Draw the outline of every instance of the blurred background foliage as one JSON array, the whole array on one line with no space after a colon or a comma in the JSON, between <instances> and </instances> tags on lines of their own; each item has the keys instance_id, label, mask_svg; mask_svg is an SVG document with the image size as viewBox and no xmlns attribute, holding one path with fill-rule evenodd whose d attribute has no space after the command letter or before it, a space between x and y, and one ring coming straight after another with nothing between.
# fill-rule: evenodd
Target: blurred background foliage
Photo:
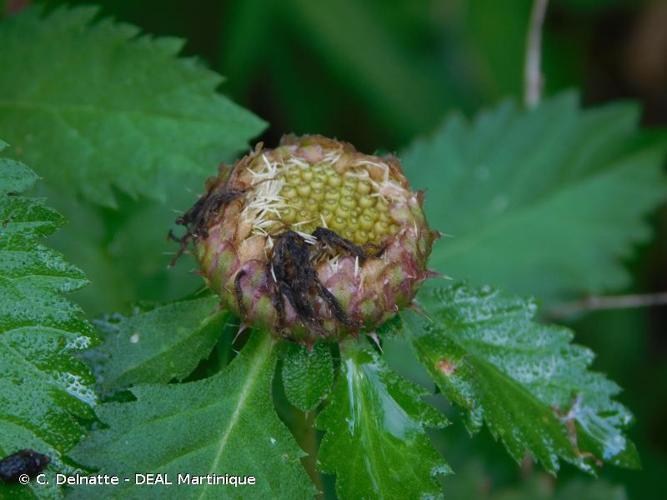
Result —
<instances>
[{"instance_id":1,"label":"blurred background foliage","mask_svg":"<svg viewBox=\"0 0 667 500\"><path fill-rule=\"evenodd\" d=\"M454 110L470 115L509 96L522 96L525 37L532 1L526 0L134 0L98 0L102 13L138 25L148 33L186 38L185 53L201 58L227 78L221 90L270 124L261 139L273 146L284 132L321 133L349 141L365 151L403 149L415 137L429 134ZM556 486L553 479L529 467L517 468L491 438L471 441L462 433L460 422L435 437L458 475L448 480L455 497L549 498L553 495L565 498L623 498L623 490L612 485L624 485L630 498L661 498L667 468L667 308L589 313L570 320L579 341L598 352L597 369L607 373L626 390L620 399L634 411L637 421L631 432L643 458L642 472L606 468L598 490L591 490L580 474L566 466ZM585 106L621 99L634 99L642 105L644 125L667 125L667 0L551 0L544 29L543 62L547 96L567 88L580 88ZM651 219L656 239L640 248L627 264L635 279L632 287L618 292L647 293L667 290L667 212L664 208ZM127 306L128 299L165 299L171 293L163 276L143 281L136 293L118 297L116 308ZM108 238L123 221L124 213L100 208L95 213L96 221L102 220ZM130 273L149 273L156 261L162 269L167 258L144 254L148 262L126 262ZM121 248L136 241L131 234L113 243ZM121 206L142 205L143 201L127 199ZM94 311L97 306L89 296L82 299ZM6 7L26 2L5 0ZM46 0L49 5L65 2Z\"/></svg>"}]
</instances>

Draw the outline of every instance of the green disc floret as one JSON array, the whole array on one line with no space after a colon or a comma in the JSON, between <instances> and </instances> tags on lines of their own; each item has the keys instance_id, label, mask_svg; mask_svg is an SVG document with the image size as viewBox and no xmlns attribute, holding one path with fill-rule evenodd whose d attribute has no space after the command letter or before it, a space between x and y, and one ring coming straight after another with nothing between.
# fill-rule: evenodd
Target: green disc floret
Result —
<instances>
[{"instance_id":1,"label":"green disc floret","mask_svg":"<svg viewBox=\"0 0 667 500\"><path fill-rule=\"evenodd\" d=\"M398 227L392 219L389 210L389 204L378 194L376 186L370 178L353 171L339 173L332 164L321 164L312 166L289 166L277 169L273 179L282 183L278 195L283 202L264 217L266 221L276 221L275 227L284 230L285 226L304 233L310 233L320 226L331 228L347 239L357 244L378 243L386 237L398 231Z\"/></svg>"}]
</instances>

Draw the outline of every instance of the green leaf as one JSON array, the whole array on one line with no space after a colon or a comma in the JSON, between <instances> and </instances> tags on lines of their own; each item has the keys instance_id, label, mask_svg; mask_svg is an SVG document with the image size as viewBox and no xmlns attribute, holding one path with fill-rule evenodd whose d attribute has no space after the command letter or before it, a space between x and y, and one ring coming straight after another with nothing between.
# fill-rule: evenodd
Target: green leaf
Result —
<instances>
[{"instance_id":1,"label":"green leaf","mask_svg":"<svg viewBox=\"0 0 667 500\"><path fill-rule=\"evenodd\" d=\"M61 255L39 243L42 238L54 232L63 222L62 217L37 199L24 197L18 194L33 185L38 176L21 163L0 156L0 458L25 448L32 448L51 457L50 476L56 471L73 471L72 467L63 463L64 454L85 434L84 421L95 418L91 407L95 402L91 376L83 364L75 359L73 354L89 346L94 337L92 326L84 320L81 310L63 297L62 293L78 289L87 282L82 272L66 262ZM0 485L0 496L30 497L39 492L53 496L57 495L55 484L45 490L32 485L29 489ZM7 145L0 141L0 152Z\"/></svg>"},{"instance_id":2,"label":"green leaf","mask_svg":"<svg viewBox=\"0 0 667 500\"><path fill-rule=\"evenodd\" d=\"M558 457L590 473L604 462L627 467L638 467L638 458L634 446L621 432L631 421L631 416L625 407L611 399L620 389L602 375L588 370L593 358L592 352L583 347L571 344L573 333L562 327L542 325L532 320L537 307L531 302L504 296L488 287L472 291L459 285L450 288L430 290L420 294L419 300L428 318L411 311L402 313L405 329L419 358L445 396L464 409L469 430L476 431L485 422L495 438L501 440L513 458L520 462L528 452L549 471L555 473L559 467Z\"/></svg>"},{"instance_id":3,"label":"green leaf","mask_svg":"<svg viewBox=\"0 0 667 500\"><path fill-rule=\"evenodd\" d=\"M232 159L264 125L257 119L214 91L222 79L192 59L177 58L182 41L140 35L137 28L107 20L93 22L96 10L88 8L60 9L44 17L40 11L28 9L0 24L0 131L16 145L15 153L30 161L44 179L39 194L47 197L71 223L52 240L52 245L85 271L93 284L77 293L76 299L89 314L98 315L111 310L127 312L137 300L173 301L195 287L199 278L191 273L192 263L184 258L175 269L166 269L176 246L164 237L176 218L174 211L182 212L192 205L207 176L214 174L220 161ZM82 191L89 203L82 203L81 197L62 195ZM98 205L119 206L115 211Z\"/></svg>"},{"instance_id":4,"label":"green leaf","mask_svg":"<svg viewBox=\"0 0 667 500\"><path fill-rule=\"evenodd\" d=\"M200 361L208 356L215 344L226 329L238 329L238 324L228 312L220 310L217 295L164 305L145 312L136 310L129 318L116 313L94 323L103 332L104 343L90 354L96 361L96 378L103 392L111 392L140 383L165 383L175 380L182 380L194 370Z\"/></svg>"},{"instance_id":5,"label":"green leaf","mask_svg":"<svg viewBox=\"0 0 667 500\"><path fill-rule=\"evenodd\" d=\"M323 344L317 344L311 349L295 344L290 344L283 360L282 371L282 378L286 396L289 402L303 412L308 412L314 410L320 402L328 396L332 389L334 378L333 361L329 345Z\"/></svg>"},{"instance_id":6,"label":"green leaf","mask_svg":"<svg viewBox=\"0 0 667 500\"><path fill-rule=\"evenodd\" d=\"M174 38L154 38L140 34L138 28L105 20L93 21L97 10L93 8L60 8L44 17L38 9L28 9L0 24L0 68L0 131L51 185L59 189L80 191L88 200L110 206L115 204L114 186L132 195L139 194L156 199L166 199L166 184L171 174L178 172L206 175L222 160L245 148L249 139L261 131L264 123L215 92L222 78L193 59L177 59L184 42Z\"/></svg>"},{"instance_id":7,"label":"green leaf","mask_svg":"<svg viewBox=\"0 0 667 500\"><path fill-rule=\"evenodd\" d=\"M554 300L628 285L629 274L621 267L621 258L629 256L634 243L646 240L651 233L642 218L667 198L667 183L661 169L667 142L664 133L647 142L637 128L637 108L627 104L615 104L582 112L575 94L565 94L546 101L533 111L523 111L508 101L490 112L482 113L471 123L454 116L429 140L416 142L404 155L404 164L415 188L428 188L425 207L432 226L452 236L441 240L434 250L430 264L442 273L480 285L490 283L518 293Z\"/></svg>"},{"instance_id":8,"label":"green leaf","mask_svg":"<svg viewBox=\"0 0 667 500\"><path fill-rule=\"evenodd\" d=\"M277 356L273 338L265 332L255 332L238 356L222 371L210 378L190 383L167 385L141 385L131 389L137 401L126 403L107 403L99 407L98 416L109 428L94 432L74 450L73 456L80 462L120 476L132 478L129 482L107 490L95 489L95 493L120 498L160 498L177 496L181 498L259 497L274 498L305 498L314 494L314 489L299 461L302 454L289 432L276 415L271 400L271 384ZM223 485L185 486L176 484L178 473L197 475L247 475L256 477L256 485L235 488ZM174 482L173 486L142 487L133 485L134 474L141 471L167 473ZM81 496L91 493L84 489Z\"/></svg>"},{"instance_id":9,"label":"green leaf","mask_svg":"<svg viewBox=\"0 0 667 500\"><path fill-rule=\"evenodd\" d=\"M437 478L451 471L433 447L424 429L444 427L446 420L433 408L422 401L425 391L401 378L387 368L382 359L371 349L354 340L341 345L341 372L329 404L317 418L317 427L325 432L318 458L323 471L336 474L336 490L340 498L411 498L440 495L442 488Z\"/></svg>"},{"instance_id":10,"label":"green leaf","mask_svg":"<svg viewBox=\"0 0 667 500\"><path fill-rule=\"evenodd\" d=\"M173 228L177 213L181 214L195 202L196 197L193 193L204 185L204 179L193 174L187 179L181 175L174 175L167 181L169 197L168 204L144 199L135 200L118 192L119 209L108 209L83 203L75 197L60 197L57 208L62 213L67 214L68 226L51 240L52 244L85 271L92 284L77 294L76 299L91 316L99 316L110 311L130 312L132 304L145 300L164 303L183 298L184 292L196 289L201 283L201 277L192 272L195 267L191 258L181 258L174 268L169 265L179 244L167 240L166 235L169 228ZM39 192L49 199L59 195L57 189L45 189Z\"/></svg>"},{"instance_id":11,"label":"green leaf","mask_svg":"<svg viewBox=\"0 0 667 500\"><path fill-rule=\"evenodd\" d=\"M1 158L2 172L2 183L0 186L0 194L5 195L9 193L14 194L23 192L31 188L39 177L31 170L21 163L8 158ZM2 152L8 145L0 140L0 152Z\"/></svg>"}]
</instances>

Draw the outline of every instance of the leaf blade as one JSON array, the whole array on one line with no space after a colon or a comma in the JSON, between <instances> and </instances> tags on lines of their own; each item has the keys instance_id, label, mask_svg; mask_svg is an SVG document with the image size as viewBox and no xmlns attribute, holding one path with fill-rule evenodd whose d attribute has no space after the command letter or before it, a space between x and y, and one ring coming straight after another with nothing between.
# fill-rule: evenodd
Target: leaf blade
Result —
<instances>
[{"instance_id":1,"label":"leaf blade","mask_svg":"<svg viewBox=\"0 0 667 500\"><path fill-rule=\"evenodd\" d=\"M198 172L204 176L211 166L245 148L248 140L264 127L261 121L214 91L222 78L190 59L176 59L184 42L171 38L154 39L140 35L136 27L107 20L94 21L96 8L58 8L44 17L39 9L29 9L5 21L0 28L0 43L4 49L0 55L0 65L11 78L0 78L0 130L51 184L61 189L80 190L89 201L109 206L115 205L114 186L134 196L140 195L163 200L166 194L165 172Z\"/></svg>"},{"instance_id":2,"label":"leaf blade","mask_svg":"<svg viewBox=\"0 0 667 500\"><path fill-rule=\"evenodd\" d=\"M98 370L96 377L103 393L115 392L140 383L167 383L173 380L181 381L193 372L200 361L209 354L220 337L227 331L235 331L239 324L230 313L219 309L219 300L215 295L162 305L147 311L136 310L129 317L116 314L94 323L103 333L103 343L90 353Z\"/></svg>"},{"instance_id":3,"label":"leaf blade","mask_svg":"<svg viewBox=\"0 0 667 500\"><path fill-rule=\"evenodd\" d=\"M304 346L294 344L290 344L285 355L281 372L286 397L290 403L303 412L309 412L315 409L319 403L329 395L334 381L334 370L332 356L328 345L320 343L316 345L310 350Z\"/></svg>"},{"instance_id":4,"label":"leaf blade","mask_svg":"<svg viewBox=\"0 0 667 500\"><path fill-rule=\"evenodd\" d=\"M177 473L251 475L257 477L257 484L249 489L230 489L220 490L221 486L201 488L180 486L141 488L128 484L106 492L111 497L135 496L161 498L177 489L184 498L218 498L221 492L235 498L250 494L280 498L298 498L313 494L314 490L298 460L303 454L275 413L271 403L271 382L277 357L273 339L265 332L255 332L241 352L225 369L213 377L195 382L167 385L142 385L131 389L137 400L129 403L108 403L100 406L99 417L110 427L95 432L77 447L73 456L82 462L108 472L131 477L138 469L166 473L176 480ZM78 492L85 497L86 488Z\"/></svg>"},{"instance_id":5,"label":"leaf blade","mask_svg":"<svg viewBox=\"0 0 667 500\"><path fill-rule=\"evenodd\" d=\"M469 430L476 431L484 422L496 439L500 439L515 460L521 461L526 453L531 453L549 472L557 473L560 458L592 474L603 461L626 467L638 467L638 459L634 446L621 432L632 421L629 411L611 398L619 392L619 388L599 374L587 370L594 356L589 350L570 343L573 335L564 328L540 325L532 321L535 311L534 304L518 299L504 296L489 288L474 290L458 285L450 288L430 290L419 296L429 318L424 318L409 310L402 314L404 324L417 355L442 392L465 411Z\"/></svg>"},{"instance_id":6,"label":"leaf blade","mask_svg":"<svg viewBox=\"0 0 667 500\"><path fill-rule=\"evenodd\" d=\"M636 107L623 103L582 111L574 94L564 94L546 101L534 111L522 111L508 101L489 112L481 113L471 122L455 117L450 118L430 140L416 142L404 155L404 165L415 188L428 187L425 208L432 224L452 237L443 239L434 249L431 262L438 271L480 286L489 283L520 294L534 294L550 302L626 286L629 277L619 260L630 254L633 245L648 238L651 232L641 218L667 199L667 182L661 167L667 144L663 133L646 143L637 128L638 114Z\"/></svg>"},{"instance_id":7,"label":"leaf blade","mask_svg":"<svg viewBox=\"0 0 667 500\"><path fill-rule=\"evenodd\" d=\"M425 392L390 371L374 351L357 343L350 341L342 346L341 372L329 404L317 418L316 427L326 432L321 444L318 460L323 471L336 474L336 490L340 498L400 498L441 495L441 488L438 482L439 477L451 471L432 446L425 431L425 427L443 427L447 421L421 399Z\"/></svg>"},{"instance_id":8,"label":"leaf blade","mask_svg":"<svg viewBox=\"0 0 667 500\"><path fill-rule=\"evenodd\" d=\"M24 164L2 157L0 161L0 456L4 457L21 449L31 447L49 456L52 464L47 470L52 486L42 488L34 485L20 490L8 485L0 485L0 494L29 496L60 495L52 477L56 471L72 473L74 469L64 462L65 455L85 434L84 422L93 420L96 398L92 389L93 379L85 366L73 355L90 346L95 339L92 326L84 319L81 309L64 298L63 293L77 289L88 283L82 272L65 261L60 254L41 244L41 239L57 230L64 219L40 200L22 196L18 193L32 186L38 177Z\"/></svg>"}]
</instances>

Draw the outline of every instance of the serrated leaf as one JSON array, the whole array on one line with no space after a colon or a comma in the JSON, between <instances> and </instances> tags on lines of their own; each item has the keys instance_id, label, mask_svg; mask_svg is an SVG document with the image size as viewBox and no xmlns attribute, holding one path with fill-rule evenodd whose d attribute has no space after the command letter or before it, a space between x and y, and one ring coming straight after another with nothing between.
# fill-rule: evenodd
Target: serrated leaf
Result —
<instances>
[{"instance_id":1,"label":"serrated leaf","mask_svg":"<svg viewBox=\"0 0 667 500\"><path fill-rule=\"evenodd\" d=\"M217 295L182 301L157 307L148 311L137 310L129 317L118 314L111 315L94 323L103 333L103 343L90 354L95 361L96 377L102 392L112 392L140 383L165 383L175 380L181 381L194 370L199 362L207 356L227 328L238 330L238 323L229 312L220 310Z\"/></svg>"},{"instance_id":2,"label":"serrated leaf","mask_svg":"<svg viewBox=\"0 0 667 500\"><path fill-rule=\"evenodd\" d=\"M8 158L1 158L0 160L2 167L2 179L3 183L0 187L0 194L5 195L9 193L20 193L29 189L34 185L38 177L34 172L21 163ZM0 152L5 149L7 143L0 142Z\"/></svg>"},{"instance_id":3,"label":"serrated leaf","mask_svg":"<svg viewBox=\"0 0 667 500\"><path fill-rule=\"evenodd\" d=\"M334 375L333 361L329 345L323 344L317 344L311 349L295 344L291 344L287 347L281 371L285 394L289 402L297 408L304 412L308 412L314 410L320 402L328 396L333 385Z\"/></svg>"},{"instance_id":4,"label":"serrated leaf","mask_svg":"<svg viewBox=\"0 0 667 500\"><path fill-rule=\"evenodd\" d=\"M489 112L481 113L472 123L454 116L429 140L416 142L402 157L414 188L427 188L425 208L431 224L452 237L443 238L434 250L430 264L442 273L480 285L490 283L515 292L551 300L622 287L628 283L629 274L621 267L621 258L628 256L634 243L646 240L651 233L642 218L667 198L667 182L661 170L667 143L664 133L647 143L637 128L638 113L634 105L618 104L582 111L574 94L565 94L546 101L534 110L522 111L509 101Z\"/></svg>"},{"instance_id":5,"label":"serrated leaf","mask_svg":"<svg viewBox=\"0 0 667 500\"><path fill-rule=\"evenodd\" d=\"M0 458L25 448L32 448L51 457L50 476L56 471L73 471L72 467L63 463L63 456L86 433L82 422L95 418L91 407L95 402L91 376L83 364L74 358L73 354L89 346L93 337L93 327L84 320L81 310L63 297L62 293L74 290L86 284L86 279L82 272L64 261L61 255L39 243L40 239L54 232L64 222L60 215L43 204L41 200L21 196L19 192L30 188L38 177L27 167L15 161L0 157ZM39 495L58 496L57 488L53 484L47 488L36 487L20 488L0 485L0 498L9 495L18 498ZM6 146L0 143L0 152Z\"/></svg>"},{"instance_id":6,"label":"serrated leaf","mask_svg":"<svg viewBox=\"0 0 667 500\"><path fill-rule=\"evenodd\" d=\"M419 300L428 318L408 310L403 313L404 327L419 358L445 396L464 409L468 427L473 433L485 422L495 439L501 440L513 458L519 462L529 453L553 474L559 469L559 458L591 473L604 462L627 467L638 467L638 458L634 446L622 433L632 419L627 409L611 398L619 392L618 386L600 374L588 370L594 356L589 349L570 343L574 335L563 327L542 325L532 320L537 308L533 303L503 295L491 288L471 289L458 285L450 288L430 290L419 295Z\"/></svg>"},{"instance_id":7,"label":"serrated leaf","mask_svg":"<svg viewBox=\"0 0 667 500\"><path fill-rule=\"evenodd\" d=\"M271 399L271 384L277 356L273 338L265 332L255 332L241 352L224 370L210 378L190 383L166 385L140 385L131 389L137 401L126 403L107 403L99 407L98 416L109 428L94 432L74 450L73 456L80 462L105 472L132 478L131 482L109 489L95 488L95 493L117 498L160 498L177 496L181 498L239 498L255 497L278 498L305 498L314 494L314 489L299 461L303 453L275 413ZM196 475L247 475L256 477L256 485L236 488L222 485L186 486L176 484L178 473ZM173 486L142 487L133 485L134 474L141 471L166 473L175 481ZM85 498L91 492L84 489L78 492Z\"/></svg>"},{"instance_id":8,"label":"serrated leaf","mask_svg":"<svg viewBox=\"0 0 667 500\"><path fill-rule=\"evenodd\" d=\"M437 411L421 400L426 392L396 375L372 349L355 341L349 341L341 346L341 371L329 404L317 418L317 427L326 432L319 451L318 460L323 471L336 474L336 490L339 498L411 498L441 495L441 488L438 478L451 471L433 447L424 429L431 427L443 427L447 422Z\"/></svg>"},{"instance_id":9,"label":"serrated leaf","mask_svg":"<svg viewBox=\"0 0 667 500\"><path fill-rule=\"evenodd\" d=\"M92 202L113 206L115 201L112 185L130 194L162 199L166 196L165 183L174 172L207 174L222 160L247 147L247 141L264 127L261 121L215 92L222 79L192 59L177 59L184 42L174 38L153 38L140 34L136 27L107 20L93 21L97 13L95 8L60 8L45 16L37 9L28 9L0 24L0 69L0 131L52 186L60 189L81 191Z\"/></svg>"}]
</instances>

